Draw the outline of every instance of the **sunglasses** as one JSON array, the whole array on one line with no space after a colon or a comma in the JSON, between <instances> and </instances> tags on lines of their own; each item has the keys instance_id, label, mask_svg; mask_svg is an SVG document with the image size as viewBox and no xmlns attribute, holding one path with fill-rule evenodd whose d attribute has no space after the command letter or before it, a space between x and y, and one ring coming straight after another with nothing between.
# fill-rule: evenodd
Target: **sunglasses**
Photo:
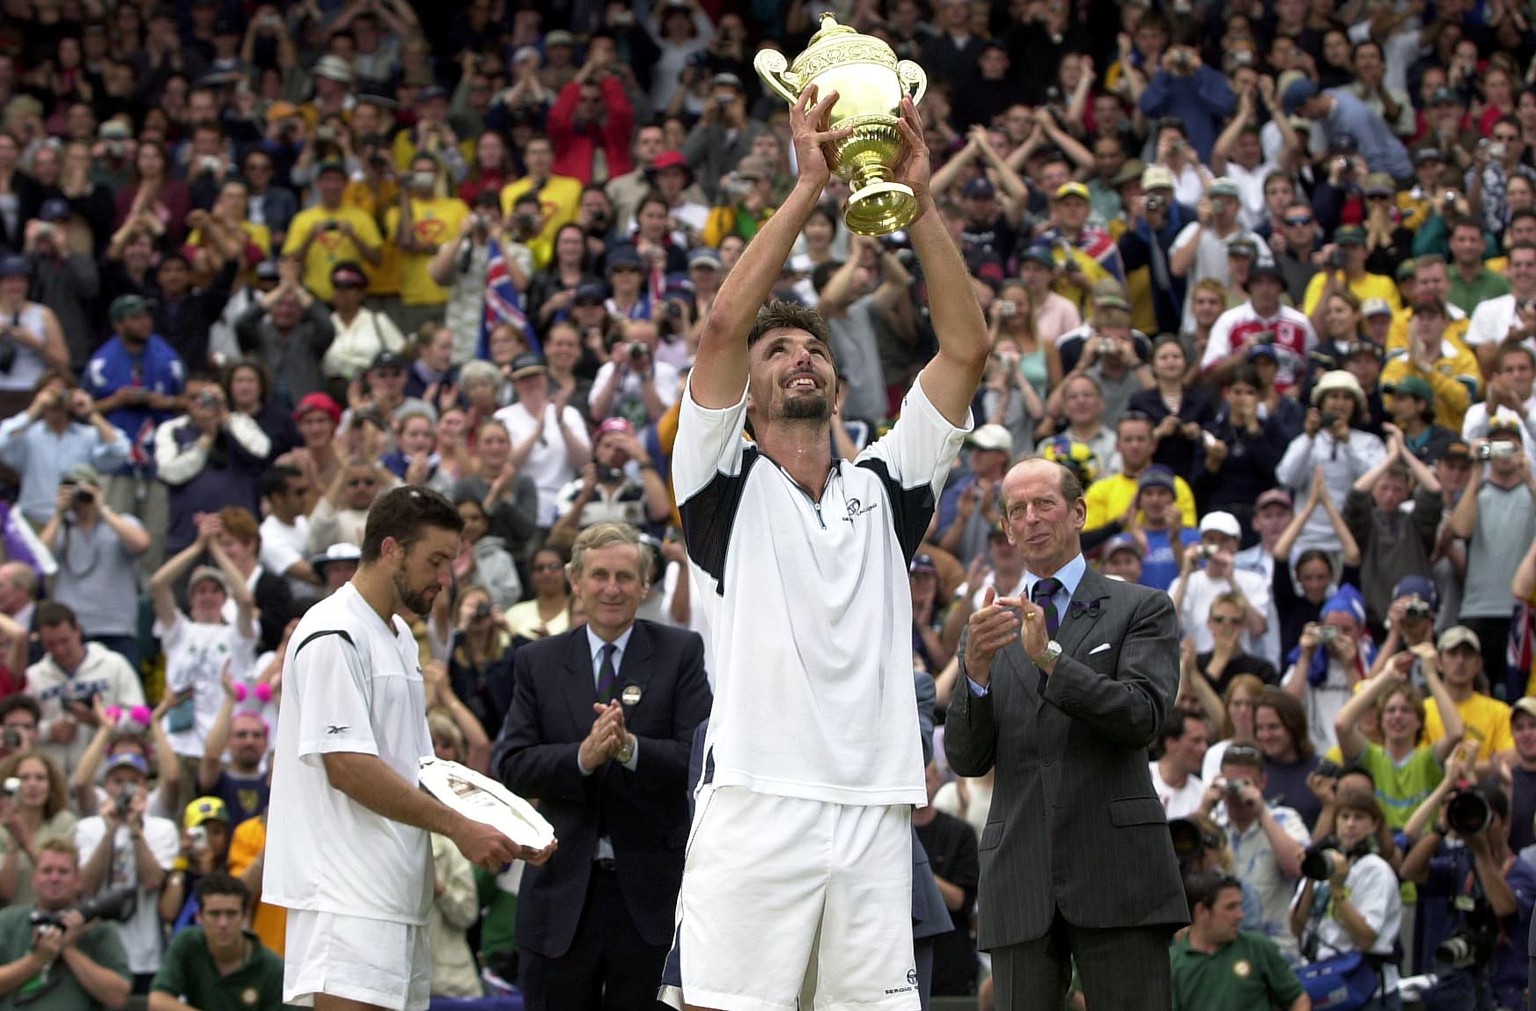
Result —
<instances>
[{"instance_id":1,"label":"sunglasses","mask_svg":"<svg viewBox=\"0 0 1536 1011\"><path fill-rule=\"evenodd\" d=\"M1285 219L1285 224L1289 226L1303 226L1312 224L1313 219L1309 217L1302 217L1300 218L1289 218Z\"/></svg>"},{"instance_id":2,"label":"sunglasses","mask_svg":"<svg viewBox=\"0 0 1536 1011\"><path fill-rule=\"evenodd\" d=\"M610 268L610 273L616 274L621 273L643 273L642 267L627 265L618 265Z\"/></svg>"}]
</instances>

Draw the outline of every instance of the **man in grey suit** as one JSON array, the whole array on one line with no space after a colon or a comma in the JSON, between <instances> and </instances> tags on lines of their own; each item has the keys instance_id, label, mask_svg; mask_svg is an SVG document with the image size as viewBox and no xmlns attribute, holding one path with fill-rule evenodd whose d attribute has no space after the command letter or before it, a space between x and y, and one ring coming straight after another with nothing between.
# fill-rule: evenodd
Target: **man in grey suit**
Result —
<instances>
[{"instance_id":1,"label":"man in grey suit","mask_svg":"<svg viewBox=\"0 0 1536 1011\"><path fill-rule=\"evenodd\" d=\"M1003 482L1004 526L1025 560L1025 596L999 599L990 588L983 605L970 619L962 647L964 677L947 711L945 749L952 769L967 777L997 768L991 813L981 839L979 947L992 951L997 1007L1006 1011L1061 1007L1075 958L1089 1008L1171 1008L1170 933L1189 918L1163 811L1151 783L1146 752L1173 706L1178 674L1176 614L1166 593L1110 580L1085 566L1079 538L1087 513L1081 485L1071 470L1049 461L1031 458L1012 467Z\"/></svg>"}]
</instances>

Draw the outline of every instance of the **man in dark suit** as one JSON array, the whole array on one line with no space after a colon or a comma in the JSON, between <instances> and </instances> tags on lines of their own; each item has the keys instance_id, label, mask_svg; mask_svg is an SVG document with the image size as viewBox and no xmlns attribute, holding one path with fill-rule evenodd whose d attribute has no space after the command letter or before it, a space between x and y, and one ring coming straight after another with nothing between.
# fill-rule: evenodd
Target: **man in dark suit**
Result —
<instances>
[{"instance_id":1,"label":"man in dark suit","mask_svg":"<svg viewBox=\"0 0 1536 1011\"><path fill-rule=\"evenodd\" d=\"M693 729L708 716L712 700L703 665L703 643L697 634L635 619L651 565L633 527L604 522L582 531L573 548L569 576L589 619L585 627L525 645L515 655L513 700L495 748L492 764L507 787L538 803L560 839L560 848L547 865L525 870L519 894L517 926L522 994L529 1011L612 1011L653 1006L671 936L689 826L687 778Z\"/></svg>"},{"instance_id":2,"label":"man in dark suit","mask_svg":"<svg viewBox=\"0 0 1536 1011\"><path fill-rule=\"evenodd\" d=\"M981 842L979 947L992 951L998 1009L1009 1010L1061 1007L1075 957L1088 1008L1171 1008L1169 934L1187 920L1187 908L1163 812L1151 783L1146 752L1174 703L1178 672L1175 612L1166 593L1107 579L1084 565L1079 538L1087 512L1082 487L1070 469L1033 458L1015 466L1003 480L1004 527L1025 560L1025 596L999 599L989 588L984 605L970 618L963 645L963 677L948 710L945 744L950 765L962 776L979 776L996 766L995 796Z\"/></svg>"}]
</instances>

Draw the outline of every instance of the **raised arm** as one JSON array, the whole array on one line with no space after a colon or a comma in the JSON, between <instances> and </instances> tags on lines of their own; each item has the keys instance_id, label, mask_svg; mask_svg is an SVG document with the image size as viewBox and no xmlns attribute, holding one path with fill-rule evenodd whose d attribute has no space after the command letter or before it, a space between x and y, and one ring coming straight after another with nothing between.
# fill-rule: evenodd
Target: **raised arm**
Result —
<instances>
[{"instance_id":1,"label":"raised arm","mask_svg":"<svg viewBox=\"0 0 1536 1011\"><path fill-rule=\"evenodd\" d=\"M748 351L745 339L764 301L768 298L802 228L814 208L831 176L822 145L847 137L852 130L821 130L838 96L833 91L818 99L818 88L812 86L804 90L790 110L791 129L799 173L793 190L744 250L734 268L727 274L701 331L699 345L689 382L693 400L706 409L724 409L737 403L748 381Z\"/></svg>"},{"instance_id":2,"label":"raised arm","mask_svg":"<svg viewBox=\"0 0 1536 1011\"><path fill-rule=\"evenodd\" d=\"M971 403L981 379L990 350L987 329L960 249L951 237L929 191L930 166L921 120L911 99L903 99L903 119L898 123L904 140L903 156L895 171L896 179L910 186L918 201L919 214L908 230L929 289L936 296L930 299L931 322L940 342L938 352L919 374L924 394L952 425L967 425Z\"/></svg>"}]
</instances>

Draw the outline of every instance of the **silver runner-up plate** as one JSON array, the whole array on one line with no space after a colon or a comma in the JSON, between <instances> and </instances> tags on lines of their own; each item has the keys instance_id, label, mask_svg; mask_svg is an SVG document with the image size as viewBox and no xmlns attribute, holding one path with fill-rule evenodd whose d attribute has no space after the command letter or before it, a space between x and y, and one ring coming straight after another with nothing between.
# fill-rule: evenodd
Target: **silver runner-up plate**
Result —
<instances>
[{"instance_id":1,"label":"silver runner-up plate","mask_svg":"<svg viewBox=\"0 0 1536 1011\"><path fill-rule=\"evenodd\" d=\"M420 759L419 785L434 797L464 816L495 827L515 843L536 850L544 848L555 839L553 828L532 805L497 782L461 764L428 756Z\"/></svg>"}]
</instances>

